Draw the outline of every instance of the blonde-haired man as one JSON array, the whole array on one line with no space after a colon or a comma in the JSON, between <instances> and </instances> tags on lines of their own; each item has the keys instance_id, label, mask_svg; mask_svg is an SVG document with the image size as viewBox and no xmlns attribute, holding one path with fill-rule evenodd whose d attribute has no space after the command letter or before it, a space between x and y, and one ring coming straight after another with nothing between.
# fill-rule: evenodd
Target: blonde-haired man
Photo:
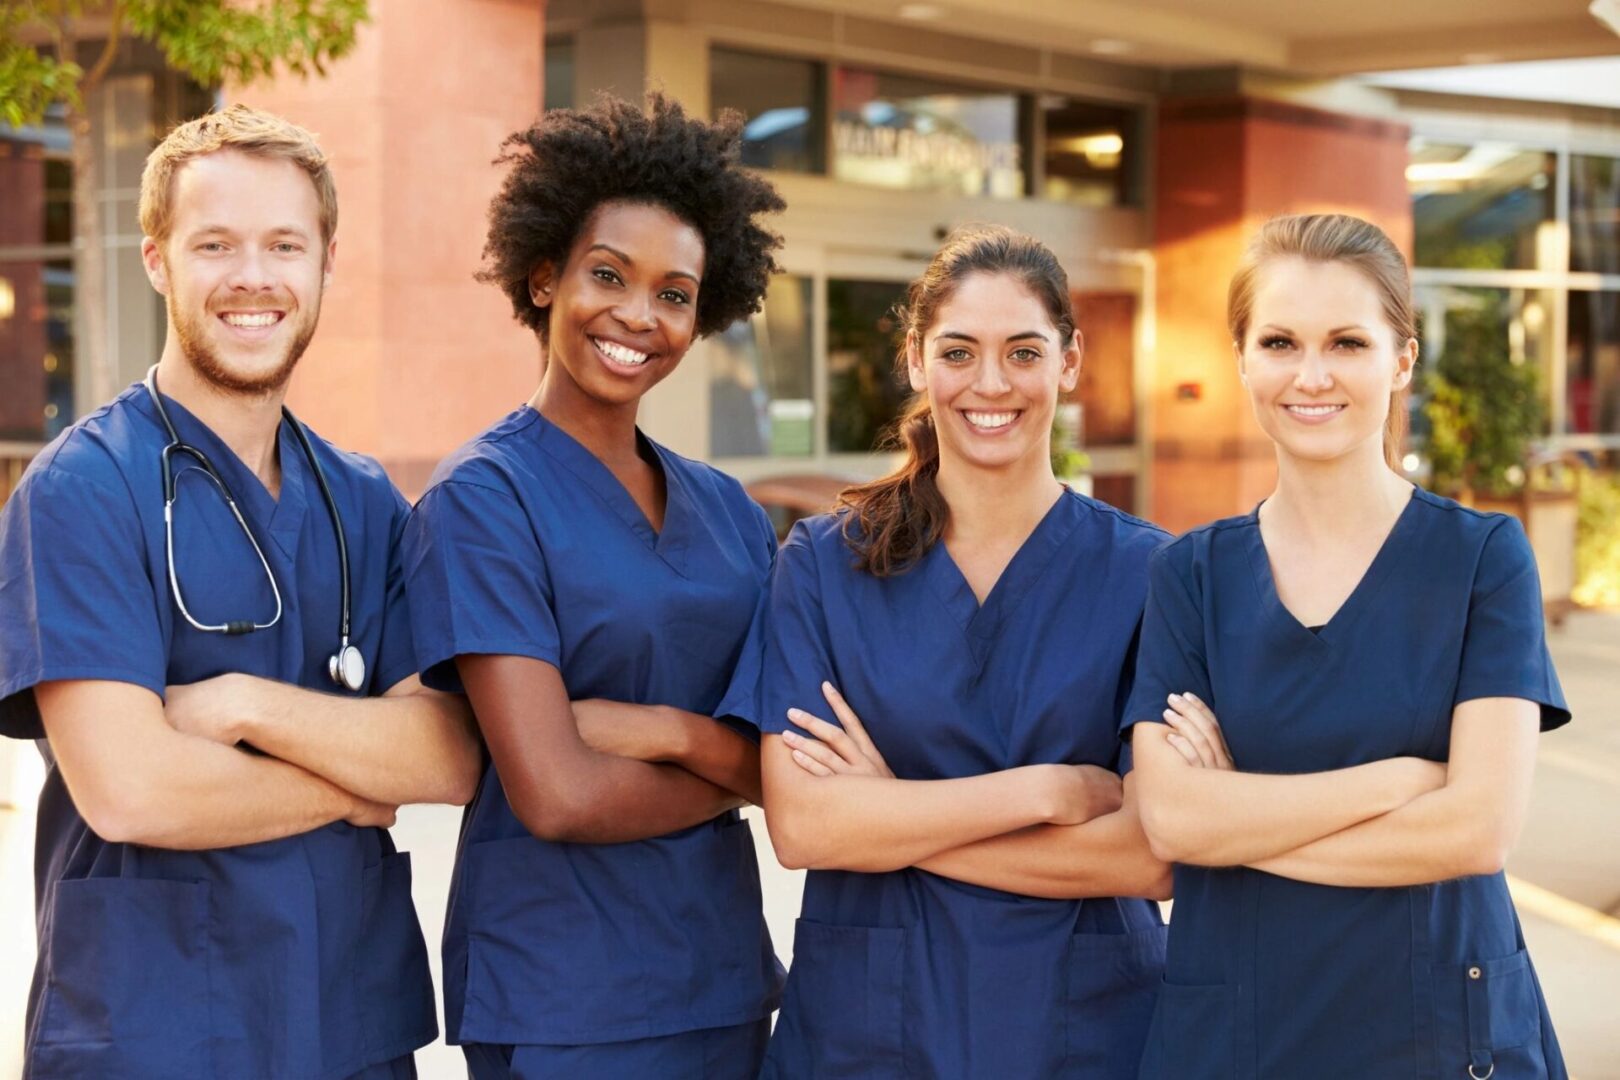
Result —
<instances>
[{"instance_id":1,"label":"blonde-haired man","mask_svg":"<svg viewBox=\"0 0 1620 1080\"><path fill-rule=\"evenodd\" d=\"M289 378L313 334L336 257L334 188L325 158L309 133L276 117L237 105L178 127L150 156L140 192L144 266L169 310L165 349L148 377L70 428L40 454L0 516L0 734L41 740L49 771L39 807L37 873L39 956L27 1016L26 1077L393 1078L414 1076L411 1053L437 1035L425 950L411 899L408 855L396 853L386 830L402 802L467 802L477 781L481 753L464 705L420 687L406 621L396 541L408 507L374 461L340 451L302 427L282 406Z\"/></svg>"}]
</instances>

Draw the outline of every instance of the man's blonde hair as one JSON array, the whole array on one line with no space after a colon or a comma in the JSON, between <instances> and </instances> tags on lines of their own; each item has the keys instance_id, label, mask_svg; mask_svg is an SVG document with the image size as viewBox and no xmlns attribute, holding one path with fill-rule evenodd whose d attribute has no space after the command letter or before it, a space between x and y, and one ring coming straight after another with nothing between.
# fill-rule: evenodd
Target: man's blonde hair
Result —
<instances>
[{"instance_id":1,"label":"man's blonde hair","mask_svg":"<svg viewBox=\"0 0 1620 1080\"><path fill-rule=\"evenodd\" d=\"M140 190L139 221L145 235L162 244L172 229L174 177L188 160L230 148L247 154L290 161L305 171L315 186L320 206L320 225L323 245L331 240L337 225L337 195L327 158L309 131L277 116L237 103L221 112L209 114L179 125L149 154L143 171Z\"/></svg>"}]
</instances>

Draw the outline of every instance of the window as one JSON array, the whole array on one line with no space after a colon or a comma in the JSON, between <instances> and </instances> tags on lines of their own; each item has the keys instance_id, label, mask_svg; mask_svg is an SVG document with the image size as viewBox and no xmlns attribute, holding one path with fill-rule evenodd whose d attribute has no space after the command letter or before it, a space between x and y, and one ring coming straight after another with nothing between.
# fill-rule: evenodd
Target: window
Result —
<instances>
[{"instance_id":1,"label":"window","mask_svg":"<svg viewBox=\"0 0 1620 1080\"><path fill-rule=\"evenodd\" d=\"M738 110L745 118L743 163L757 168L814 173L826 172L826 132L824 114L824 65L810 61L717 48L710 53L710 99L715 117L724 107Z\"/></svg>"},{"instance_id":2,"label":"window","mask_svg":"<svg viewBox=\"0 0 1620 1080\"><path fill-rule=\"evenodd\" d=\"M1044 177L1040 193L1046 198L1095 207L1131 205L1137 201L1137 176L1140 147L1138 117L1134 110L1055 95L1042 95L1039 101L1040 120L1044 127Z\"/></svg>"},{"instance_id":3,"label":"window","mask_svg":"<svg viewBox=\"0 0 1620 1080\"><path fill-rule=\"evenodd\" d=\"M0 126L0 187L7 195L0 203L0 440L46 441L72 422L73 354L72 184L71 139L60 110L54 110L39 127L16 129Z\"/></svg>"},{"instance_id":4,"label":"window","mask_svg":"<svg viewBox=\"0 0 1620 1080\"><path fill-rule=\"evenodd\" d=\"M833 175L839 179L892 188L921 189L1010 198L1020 198L1026 194L1025 146L1021 133L1019 95L1009 92L975 89L920 78L839 67L834 72Z\"/></svg>"},{"instance_id":5,"label":"window","mask_svg":"<svg viewBox=\"0 0 1620 1080\"><path fill-rule=\"evenodd\" d=\"M902 409L911 391L895 370L897 322L892 309L904 299L904 283L831 279L827 283L828 323L827 364L828 390L828 446L830 453L867 453L876 450L884 433Z\"/></svg>"},{"instance_id":6,"label":"window","mask_svg":"<svg viewBox=\"0 0 1620 1080\"><path fill-rule=\"evenodd\" d=\"M1620 276L1620 158L1574 155L1571 159L1570 220L1571 270Z\"/></svg>"},{"instance_id":7,"label":"window","mask_svg":"<svg viewBox=\"0 0 1620 1080\"><path fill-rule=\"evenodd\" d=\"M1532 364L1541 374L1542 435L1551 433L1552 399L1549 375L1553 349L1552 344L1554 294L1545 290L1429 285L1415 291L1421 317L1420 365L1434 366L1450 351L1460 350L1473 359L1484 360L1494 351L1514 365ZM1414 399L1413 432L1421 437L1427 429L1420 402Z\"/></svg>"},{"instance_id":8,"label":"window","mask_svg":"<svg viewBox=\"0 0 1620 1080\"><path fill-rule=\"evenodd\" d=\"M1430 142L1420 137L1412 140L1407 177L1413 199L1416 257L1419 266L1467 269L1555 269L1546 254L1554 220L1556 156L1550 152L1522 149L1508 144L1487 142L1469 146Z\"/></svg>"},{"instance_id":9,"label":"window","mask_svg":"<svg viewBox=\"0 0 1620 1080\"><path fill-rule=\"evenodd\" d=\"M1569 297L1567 349L1566 406L1567 428L1570 434L1620 435L1620 291L1575 291Z\"/></svg>"},{"instance_id":10,"label":"window","mask_svg":"<svg viewBox=\"0 0 1620 1080\"><path fill-rule=\"evenodd\" d=\"M543 67L543 109L574 108L575 58L574 41L570 38L547 40L544 46Z\"/></svg>"},{"instance_id":11,"label":"window","mask_svg":"<svg viewBox=\"0 0 1620 1080\"><path fill-rule=\"evenodd\" d=\"M749 320L738 322L709 342L706 350L710 382L710 453L711 457L808 456L814 453L814 409L812 342L812 282L808 278L785 275L772 279L762 311Z\"/></svg>"}]
</instances>

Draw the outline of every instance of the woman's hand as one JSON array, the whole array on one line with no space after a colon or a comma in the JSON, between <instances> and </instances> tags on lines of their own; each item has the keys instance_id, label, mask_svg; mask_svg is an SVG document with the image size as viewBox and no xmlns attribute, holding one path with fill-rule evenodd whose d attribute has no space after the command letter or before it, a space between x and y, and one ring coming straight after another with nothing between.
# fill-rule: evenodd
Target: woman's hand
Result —
<instances>
[{"instance_id":1,"label":"woman's hand","mask_svg":"<svg viewBox=\"0 0 1620 1080\"><path fill-rule=\"evenodd\" d=\"M792 731L783 732L782 739L792 752L792 759L799 767L816 776L861 775L892 779L894 775L873 743L858 717L830 682L823 682L821 691L842 726L835 725L798 709L789 710L789 718L813 737L806 738Z\"/></svg>"},{"instance_id":2,"label":"woman's hand","mask_svg":"<svg viewBox=\"0 0 1620 1080\"><path fill-rule=\"evenodd\" d=\"M1194 694L1169 694L1168 705L1163 714L1171 729L1165 740L1191 765L1195 767L1235 770L1235 766L1213 711Z\"/></svg>"},{"instance_id":3,"label":"woman's hand","mask_svg":"<svg viewBox=\"0 0 1620 1080\"><path fill-rule=\"evenodd\" d=\"M647 762L667 761L677 752L678 726L660 707L629 704L603 699L582 699L571 702L571 710L581 738L595 752Z\"/></svg>"}]
</instances>

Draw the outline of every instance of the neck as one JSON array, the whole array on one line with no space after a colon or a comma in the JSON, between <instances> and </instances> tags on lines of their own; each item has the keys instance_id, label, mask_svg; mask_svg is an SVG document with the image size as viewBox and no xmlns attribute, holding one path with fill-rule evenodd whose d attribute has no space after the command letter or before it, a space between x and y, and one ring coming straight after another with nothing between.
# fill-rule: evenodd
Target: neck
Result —
<instances>
[{"instance_id":1,"label":"neck","mask_svg":"<svg viewBox=\"0 0 1620 1080\"><path fill-rule=\"evenodd\" d=\"M972 542L1000 535L1027 536L1062 494L1063 488L1051 471L1049 454L1033 455L1000 469L985 469L966 464L942 452L937 479L938 488L950 510L946 539Z\"/></svg>"},{"instance_id":2,"label":"neck","mask_svg":"<svg viewBox=\"0 0 1620 1080\"><path fill-rule=\"evenodd\" d=\"M606 464L624 463L637 456L636 427L638 400L623 406L606 405L588 396L567 373L561 364L548 363L540 386L528 403L548 421L564 431Z\"/></svg>"},{"instance_id":3,"label":"neck","mask_svg":"<svg viewBox=\"0 0 1620 1080\"><path fill-rule=\"evenodd\" d=\"M1375 439L1347 454L1327 462L1298 459L1278 448L1278 485L1265 504L1266 517L1306 536L1344 536L1346 522L1363 523L1369 528L1386 526L1408 502L1413 485L1390 468L1384 459L1381 440Z\"/></svg>"},{"instance_id":4,"label":"neck","mask_svg":"<svg viewBox=\"0 0 1620 1080\"><path fill-rule=\"evenodd\" d=\"M178 347L171 335L157 368L157 386L163 395L179 403L201 422L250 468L273 494L279 493L280 469L277 451L277 438L286 386L260 394L242 394L222 389L200 376Z\"/></svg>"}]
</instances>

